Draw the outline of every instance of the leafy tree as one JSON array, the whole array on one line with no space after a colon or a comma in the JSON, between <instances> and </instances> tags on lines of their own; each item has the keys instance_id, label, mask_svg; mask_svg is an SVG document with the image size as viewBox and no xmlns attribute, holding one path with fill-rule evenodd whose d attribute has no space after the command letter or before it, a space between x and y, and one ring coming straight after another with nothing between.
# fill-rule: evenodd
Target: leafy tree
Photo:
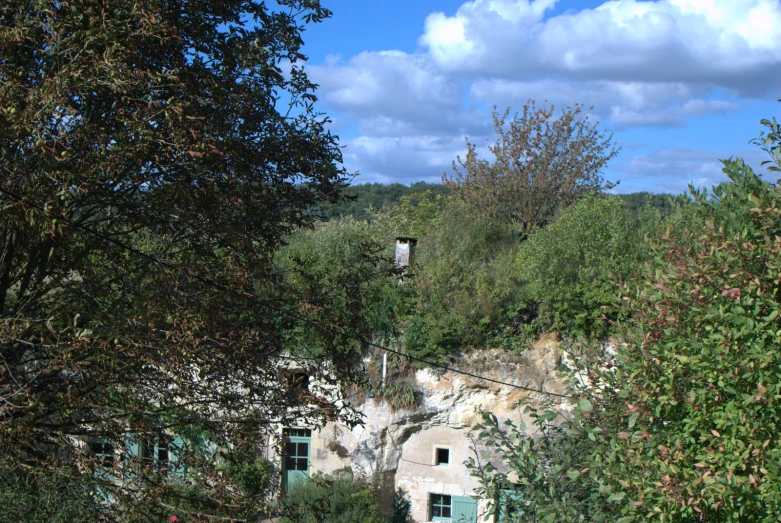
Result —
<instances>
[{"instance_id":1,"label":"leafy tree","mask_svg":"<svg viewBox=\"0 0 781 523\"><path fill-rule=\"evenodd\" d=\"M605 310L615 299L621 282L626 280L646 259L646 250L643 244L643 231L652 229L658 218L650 211L638 220L625 208L620 198L589 195L567 209L551 224L545 228L534 231L520 249L518 260L518 271L528 283L525 290L530 301L538 304L540 319L546 327L563 330L569 333L598 337L604 335L608 326L605 320L617 318L605 316Z\"/></svg>"},{"instance_id":2,"label":"leafy tree","mask_svg":"<svg viewBox=\"0 0 781 523\"><path fill-rule=\"evenodd\" d=\"M365 327L363 333L368 337L391 338L398 335L398 318L408 311L410 298L409 288L399 285L394 263L395 236L394 231L395 225L389 213L373 212L370 221L363 221L350 217L319 223L311 230L302 230L287 238L287 245L278 252L277 264L285 273L285 280L303 296L308 304L318 305L325 297L331 304L331 308L349 308L351 303L360 301ZM316 339L302 336L292 342L302 351L319 355L322 350ZM316 318L318 313L312 310L312 317ZM318 334L310 329L310 333Z\"/></svg>"},{"instance_id":3,"label":"leafy tree","mask_svg":"<svg viewBox=\"0 0 781 523\"><path fill-rule=\"evenodd\" d=\"M679 207L690 202L686 195L680 195L662 194L643 192L621 194L619 196L624 203L628 211L635 217L640 217L646 213L649 208L657 211L663 218L676 212Z\"/></svg>"},{"instance_id":4,"label":"leafy tree","mask_svg":"<svg viewBox=\"0 0 781 523\"><path fill-rule=\"evenodd\" d=\"M165 508L155 504L169 488L175 471L132 462L129 447L193 429L207 432L216 447L248 447L280 425L304 418L313 424L347 414L326 402L287 393L278 354L301 332L319 344L332 372L348 378L354 367L355 330L364 325L357 289L344 294L357 298L333 304L326 295L313 309L273 269L273 256L285 234L312 225L311 206L337 199L346 181L337 140L323 129L328 120L314 111L314 87L302 70L301 33L305 24L331 15L315 0L280 0L274 5L252 0L194 2L153 0L146 2L21 0L0 6L0 209L0 399L0 447L10 463L67 477L126 478L101 482L116 502L106 509L129 520L136 509L149 517L166 516ZM185 439L179 454L180 466L203 472L224 510L240 516L247 506L230 501L237 490L197 448L197 440ZM117 453L111 471L82 444L95 438ZM325 378L322 364L311 364L310 375Z\"/></svg>"},{"instance_id":5,"label":"leafy tree","mask_svg":"<svg viewBox=\"0 0 781 523\"><path fill-rule=\"evenodd\" d=\"M479 214L459 201L451 201L436 219L437 224L420 237L411 286L417 294L417 307L406 323L404 331L405 347L415 355L423 357L440 357L471 346L485 346L492 333L514 315L521 286L514 263L517 255L517 236L505 225L492 218Z\"/></svg>"},{"instance_id":6,"label":"leafy tree","mask_svg":"<svg viewBox=\"0 0 781 523\"><path fill-rule=\"evenodd\" d=\"M501 115L494 107L493 120L498 140L488 149L494 157L493 163L479 158L474 144L467 142L467 155L463 161L459 156L453 164L454 175L443 174L443 184L450 188L453 194L487 215L514 226L523 234L552 221L558 211L586 194L610 189L615 185L605 181L600 174L607 162L619 153L612 141L612 135L607 137L589 122L582 106L567 107L558 118L554 118L554 106L539 109L531 99L520 115L516 113L506 129L509 108Z\"/></svg>"},{"instance_id":7,"label":"leafy tree","mask_svg":"<svg viewBox=\"0 0 781 523\"><path fill-rule=\"evenodd\" d=\"M712 196L692 189L693 203L688 227L670 228L651 246L651 261L635 284L624 288L624 320L618 325L615 347L585 352L570 361L577 366L570 392L579 399L573 415L561 422L551 442L533 445L530 437L513 428L502 428L488 415L482 439L499 444L502 460L522 477L534 465L538 466L534 481L521 482L522 495L531 500L550 496L549 504L526 505L525 521L588 521L749 522L776 522L781 516L781 447L777 436L781 419L777 405L781 383L777 370L781 363L779 282L781 278L781 192L777 185L762 180L740 158L722 161L729 181L714 187ZM475 462L476 472L490 490L507 483L506 476ZM763 120L771 130L768 150L778 150L779 125ZM537 411L543 418L543 427L552 427L558 413L544 407ZM583 508L583 517L567 508L570 504ZM571 450L563 457L552 450L563 447Z\"/></svg>"},{"instance_id":8,"label":"leafy tree","mask_svg":"<svg viewBox=\"0 0 781 523\"><path fill-rule=\"evenodd\" d=\"M416 238L421 238L431 231L441 226L445 209L454 202L451 197L434 193L430 189L420 192L413 192L400 198L399 202L392 210L398 224L397 226L402 235Z\"/></svg>"},{"instance_id":9,"label":"leafy tree","mask_svg":"<svg viewBox=\"0 0 781 523\"><path fill-rule=\"evenodd\" d=\"M385 518L384 523L409 523L412 521L411 510L412 505L410 500L402 488L398 488L394 494L391 506L391 512Z\"/></svg>"}]
</instances>

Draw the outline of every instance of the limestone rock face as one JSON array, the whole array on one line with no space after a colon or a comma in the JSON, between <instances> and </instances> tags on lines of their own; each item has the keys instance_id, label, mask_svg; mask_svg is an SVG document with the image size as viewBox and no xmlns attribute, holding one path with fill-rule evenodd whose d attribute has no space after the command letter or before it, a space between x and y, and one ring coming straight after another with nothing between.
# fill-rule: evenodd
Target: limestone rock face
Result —
<instances>
[{"instance_id":1,"label":"limestone rock face","mask_svg":"<svg viewBox=\"0 0 781 523\"><path fill-rule=\"evenodd\" d=\"M471 477L463 462L473 455L468 431L481 419L477 409L489 410L501 419L511 418L517 423L522 415L516 407L521 398L536 393L449 371L425 369L416 372L415 379L423 395L422 404L417 409L392 412L384 402L368 399L360 408L364 416L364 426L351 430L329 426L320 433L331 442L329 448L342 448L341 456L332 455L316 469L326 472L349 466L355 475L380 479L393 482L382 487L394 489L399 486L409 492L416 521L425 521L429 495L471 496L478 486L476 479ZM476 351L451 366L477 375L534 389L560 393L564 391L556 368L561 362L562 354L556 339L548 335L520 356L497 350ZM437 449L447 449L448 463L438 463Z\"/></svg>"},{"instance_id":2,"label":"limestone rock face","mask_svg":"<svg viewBox=\"0 0 781 523\"><path fill-rule=\"evenodd\" d=\"M352 456L352 468L366 476L375 473L378 466L385 470L395 470L401 458L401 448L415 435L437 427L445 427L459 433L459 437L464 438L464 446L469 446L465 434L481 418L476 409L481 408L491 411L500 418L511 418L518 420L519 413L516 407L521 398L534 393L453 372L434 369L423 369L416 372L415 379L423 394L423 404L415 411L401 410L392 413L384 403L370 399L360 408L365 417L365 427L356 431L356 450ZM535 389L556 392L564 392L556 368L561 362L562 354L554 337L548 335L520 356L497 350L476 351L452 366L480 376Z\"/></svg>"}]
</instances>

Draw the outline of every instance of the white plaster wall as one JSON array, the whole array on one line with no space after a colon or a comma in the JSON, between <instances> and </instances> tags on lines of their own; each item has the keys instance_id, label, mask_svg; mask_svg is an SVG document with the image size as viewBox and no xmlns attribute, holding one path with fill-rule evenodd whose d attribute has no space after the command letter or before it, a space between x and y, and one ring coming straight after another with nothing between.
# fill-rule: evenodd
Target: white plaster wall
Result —
<instances>
[{"instance_id":1,"label":"white plaster wall","mask_svg":"<svg viewBox=\"0 0 781 523\"><path fill-rule=\"evenodd\" d=\"M417 521L427 521L429 494L440 494L456 496L474 496L479 483L476 478L470 476L470 472L463 464L471 454L465 429L457 429L446 426L433 426L410 437L402 448L396 476L397 485L408 491L412 502L413 518ZM450 458L447 466L434 464L436 448L449 448Z\"/></svg>"}]
</instances>

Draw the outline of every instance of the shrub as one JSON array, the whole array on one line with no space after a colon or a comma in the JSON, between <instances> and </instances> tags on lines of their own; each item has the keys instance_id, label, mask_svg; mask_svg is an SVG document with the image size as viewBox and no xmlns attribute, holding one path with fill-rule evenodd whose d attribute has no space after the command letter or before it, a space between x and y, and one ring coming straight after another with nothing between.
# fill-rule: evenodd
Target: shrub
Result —
<instances>
[{"instance_id":1,"label":"shrub","mask_svg":"<svg viewBox=\"0 0 781 523\"><path fill-rule=\"evenodd\" d=\"M535 422L537 433L529 437L524 424L502 426L492 413L484 413L485 422L475 428L483 446L493 448L519 481L514 486L504 471L472 460L471 465L482 480L486 497L512 487L522 491L526 521L580 521L634 523L639 521L749 523L781 521L781 409L777 408L781 390L781 288L781 191L778 185L763 180L740 159L728 159L723 168L730 180L715 187L712 196L692 189L694 199L688 227L669 228L650 245L651 258L631 286L623 287L622 313L613 349L583 352L591 359L571 359L579 371L569 386L578 403L560 424L553 403L544 408L528 407L527 416ZM773 169L781 168L781 125L763 121L773 132L762 141L774 159Z\"/></svg>"},{"instance_id":2,"label":"shrub","mask_svg":"<svg viewBox=\"0 0 781 523\"><path fill-rule=\"evenodd\" d=\"M376 498L376 493L370 482L364 481L359 478L316 475L308 480L297 483L291 487L283 501L281 523L381 523L382 520Z\"/></svg>"},{"instance_id":3,"label":"shrub","mask_svg":"<svg viewBox=\"0 0 781 523\"><path fill-rule=\"evenodd\" d=\"M442 358L470 346L484 346L491 333L508 320L508 312L516 308L521 286L514 263L519 238L509 228L493 219L473 212L463 203L452 200L444 210L440 221L421 238L418 244L418 255L411 286L418 294L418 308L405 326L404 347L417 357Z\"/></svg>"},{"instance_id":4,"label":"shrub","mask_svg":"<svg viewBox=\"0 0 781 523\"><path fill-rule=\"evenodd\" d=\"M412 523L411 512L411 502L402 488L398 488L395 492L391 507L391 513L385 518L384 523Z\"/></svg>"},{"instance_id":5,"label":"shrub","mask_svg":"<svg viewBox=\"0 0 781 523\"><path fill-rule=\"evenodd\" d=\"M276 471L273 463L267 459L242 449L237 449L227 455L223 466L225 474L233 478L244 496L251 497L263 496L268 494L276 475Z\"/></svg>"},{"instance_id":6,"label":"shrub","mask_svg":"<svg viewBox=\"0 0 781 523\"><path fill-rule=\"evenodd\" d=\"M422 403L422 393L417 386L402 379L401 381L388 383L384 386L377 387L375 391L375 397L379 400L385 401L389 407L391 411L395 411L405 409L411 410L416 408Z\"/></svg>"},{"instance_id":7,"label":"shrub","mask_svg":"<svg viewBox=\"0 0 781 523\"><path fill-rule=\"evenodd\" d=\"M36 469L16 465L3 460L0 465L0 523L66 522L77 521L104 521L104 509L94 495L95 483L92 475L86 476L76 471L66 471L73 475L62 474L55 470L45 473Z\"/></svg>"},{"instance_id":8,"label":"shrub","mask_svg":"<svg viewBox=\"0 0 781 523\"><path fill-rule=\"evenodd\" d=\"M602 319L607 318L605 309L613 302L621 283L640 266L646 256L640 223L625 207L620 198L590 195L563 211L556 221L546 228L535 231L521 247L517 262L518 271L528 283L525 291L529 300L538 304L541 321L549 327L591 337L600 337L606 333L607 323ZM644 218L648 222L654 219L651 215Z\"/></svg>"}]
</instances>

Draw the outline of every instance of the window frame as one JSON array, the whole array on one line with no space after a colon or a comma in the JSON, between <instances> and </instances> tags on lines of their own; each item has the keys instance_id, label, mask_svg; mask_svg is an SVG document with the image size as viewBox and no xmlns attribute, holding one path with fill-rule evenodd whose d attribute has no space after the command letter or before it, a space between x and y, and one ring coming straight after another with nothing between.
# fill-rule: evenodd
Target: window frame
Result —
<instances>
[{"instance_id":1,"label":"window frame","mask_svg":"<svg viewBox=\"0 0 781 523\"><path fill-rule=\"evenodd\" d=\"M451 452L452 448L445 446L435 446L434 451L434 465L438 467L445 467L449 466L450 462ZM444 450L447 454L447 461L440 461L440 452Z\"/></svg>"},{"instance_id":2,"label":"window frame","mask_svg":"<svg viewBox=\"0 0 781 523\"><path fill-rule=\"evenodd\" d=\"M159 439L141 439L138 443L138 456L141 461L146 464L161 467L167 466L171 460L171 453L170 449L171 443L167 437Z\"/></svg>"},{"instance_id":3,"label":"window frame","mask_svg":"<svg viewBox=\"0 0 781 523\"><path fill-rule=\"evenodd\" d=\"M452 522L452 514L453 506L452 495L429 493L429 506L430 520L437 522ZM439 515L435 516L435 507L439 508ZM442 515L446 509L450 515L447 516Z\"/></svg>"},{"instance_id":4,"label":"window frame","mask_svg":"<svg viewBox=\"0 0 781 523\"><path fill-rule=\"evenodd\" d=\"M113 467L116 461L116 452L113 444L111 441L104 439L95 439L88 442L88 447L90 454L99 460L102 466Z\"/></svg>"}]
</instances>

